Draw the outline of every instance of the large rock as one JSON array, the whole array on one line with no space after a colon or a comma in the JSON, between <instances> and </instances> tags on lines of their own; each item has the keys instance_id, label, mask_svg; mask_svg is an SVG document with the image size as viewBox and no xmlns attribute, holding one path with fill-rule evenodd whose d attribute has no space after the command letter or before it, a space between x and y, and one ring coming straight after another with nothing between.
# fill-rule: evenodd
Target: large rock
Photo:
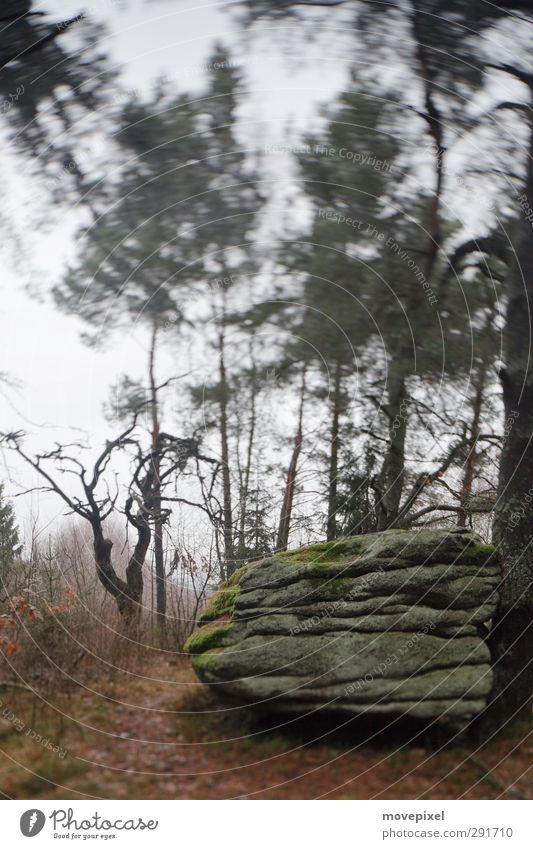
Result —
<instances>
[{"instance_id":1,"label":"large rock","mask_svg":"<svg viewBox=\"0 0 533 849\"><path fill-rule=\"evenodd\" d=\"M317 708L346 713L404 714L441 721L470 719L484 708L492 683L489 650L485 640L495 608L499 570L494 547L485 544L472 532L421 529L388 531L338 540L276 555L243 567L214 594L200 621L202 626L186 643L197 675L222 695L265 712L274 710L302 714Z\"/></svg>"}]
</instances>

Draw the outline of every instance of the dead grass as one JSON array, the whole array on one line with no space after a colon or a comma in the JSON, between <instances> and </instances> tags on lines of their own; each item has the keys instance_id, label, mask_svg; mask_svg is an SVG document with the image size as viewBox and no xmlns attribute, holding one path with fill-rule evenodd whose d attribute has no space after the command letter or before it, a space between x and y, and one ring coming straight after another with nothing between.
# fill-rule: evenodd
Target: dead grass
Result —
<instances>
[{"instance_id":1,"label":"dead grass","mask_svg":"<svg viewBox=\"0 0 533 849\"><path fill-rule=\"evenodd\" d=\"M0 788L4 797L20 799L133 798L192 799L260 798L285 799L331 798L338 799L480 799L532 797L527 771L532 758L527 728L517 728L509 736L488 743L474 753L472 747L422 743L411 745L358 742L353 724L341 734L310 729L303 735L297 722L282 729L261 725L242 710L220 706L208 689L198 683L187 661L153 650L123 671L117 670L110 681L100 674L71 689L37 690L37 695L20 689L1 689L1 710L16 717L0 721ZM36 740L38 735L66 753L61 757Z\"/></svg>"}]
</instances>

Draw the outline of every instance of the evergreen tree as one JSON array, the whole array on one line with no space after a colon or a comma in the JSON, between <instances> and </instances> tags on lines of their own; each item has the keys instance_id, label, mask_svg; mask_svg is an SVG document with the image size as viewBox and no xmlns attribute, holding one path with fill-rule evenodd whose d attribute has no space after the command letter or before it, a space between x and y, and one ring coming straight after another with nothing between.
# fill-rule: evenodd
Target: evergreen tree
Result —
<instances>
[{"instance_id":1,"label":"evergreen tree","mask_svg":"<svg viewBox=\"0 0 533 849\"><path fill-rule=\"evenodd\" d=\"M5 499L4 492L4 485L0 483L0 572L4 580L18 555L19 555L22 549L18 527L13 506L10 502Z\"/></svg>"},{"instance_id":2,"label":"evergreen tree","mask_svg":"<svg viewBox=\"0 0 533 849\"><path fill-rule=\"evenodd\" d=\"M169 83L159 80L152 98L145 101L133 98L123 106L117 120L120 165L114 179L103 182L90 194L95 223L81 236L82 254L55 292L60 306L79 313L87 322L89 342L101 342L115 329L130 328L133 320L147 326L150 334L148 388L152 440L156 440L161 427L160 393L156 373L157 353L162 341L162 328L166 329L165 340L177 342L185 322L198 319L191 295L198 294L210 301L220 293L224 298L234 279L233 272L242 266L247 255L242 249L259 203L252 176L234 133L240 79L226 52L218 46L211 59L206 96L175 95ZM232 561L230 468L224 390L218 393L226 558ZM221 387L225 385L224 364L225 310L215 312L213 326L219 361ZM164 569L160 528L155 528L157 587L162 587Z\"/></svg>"}]
</instances>

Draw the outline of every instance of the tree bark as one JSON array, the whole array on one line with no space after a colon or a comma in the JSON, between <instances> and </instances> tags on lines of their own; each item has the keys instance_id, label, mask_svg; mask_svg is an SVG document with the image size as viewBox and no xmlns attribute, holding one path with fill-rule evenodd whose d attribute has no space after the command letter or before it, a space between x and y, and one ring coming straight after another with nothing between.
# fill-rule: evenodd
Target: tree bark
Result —
<instances>
[{"instance_id":1,"label":"tree bark","mask_svg":"<svg viewBox=\"0 0 533 849\"><path fill-rule=\"evenodd\" d=\"M337 362L335 371L333 389L331 400L331 408L332 414L330 447L329 470L328 499L327 540L335 540L337 533L337 526L336 515L337 511L338 471L339 433L339 421L341 410L341 367L340 362Z\"/></svg>"},{"instance_id":2,"label":"tree bark","mask_svg":"<svg viewBox=\"0 0 533 849\"><path fill-rule=\"evenodd\" d=\"M150 530L148 525L140 531L136 545L126 570L126 582L117 575L112 563L111 553L112 549L112 542L104 536L100 522L91 523L93 534L93 543L97 575L105 590L114 597L119 614L128 633L137 630L140 619L143 590L142 568L150 540Z\"/></svg>"},{"instance_id":3,"label":"tree bark","mask_svg":"<svg viewBox=\"0 0 533 849\"><path fill-rule=\"evenodd\" d=\"M149 377L152 425L151 430L152 459L154 476L153 498L154 520L154 555L156 598L156 608L157 628L160 641L165 642L166 624L166 580L164 559L162 506L160 472L159 441L160 430L157 388L155 373L155 364L157 345L158 325L155 319L153 327L149 359Z\"/></svg>"},{"instance_id":4,"label":"tree bark","mask_svg":"<svg viewBox=\"0 0 533 849\"><path fill-rule=\"evenodd\" d=\"M465 464L465 468L460 493L460 502L461 510L458 516L457 523L458 527L465 527L469 516L468 503L471 498L478 457L477 447L480 433L481 412L482 408L484 388L484 374L482 374L476 387L473 402L473 413L467 446L468 453Z\"/></svg>"},{"instance_id":5,"label":"tree bark","mask_svg":"<svg viewBox=\"0 0 533 849\"><path fill-rule=\"evenodd\" d=\"M533 315L533 232L526 216L522 212L515 244L515 263L508 277L506 323L504 333L504 368L501 373L505 415L504 441L500 469L499 486L494 525L494 537L502 558L503 570L499 601L489 641L491 649L494 678L492 695L482 721L484 728L503 730L521 716L530 716L533 687L533 395L532 335ZM533 206L533 122L530 118L528 170L523 200ZM533 76L530 81L530 89L533 96Z\"/></svg>"},{"instance_id":6,"label":"tree bark","mask_svg":"<svg viewBox=\"0 0 533 849\"><path fill-rule=\"evenodd\" d=\"M375 484L377 526L379 531L394 526L400 517L400 508L405 480L405 447L408 425L408 415L409 399L406 382L410 372L408 363L412 355L406 342L400 342L392 355L393 367L396 373L391 375L388 388L389 447ZM424 110L418 114L424 120L435 147L435 187L430 200L426 223L427 239L423 268L424 277L429 283L433 277L439 253L441 240L441 209L445 170L444 126L435 96L438 86L429 58L427 48L424 42L421 13L416 4L412 4L411 25L415 48L416 70L423 87ZM417 284L408 291L406 310L411 326L420 327L420 310L423 303Z\"/></svg>"},{"instance_id":7,"label":"tree bark","mask_svg":"<svg viewBox=\"0 0 533 849\"><path fill-rule=\"evenodd\" d=\"M282 551L287 549L291 525L292 513L296 483L298 462L302 447L303 441L303 416L305 399L306 383L306 367L303 368L297 428L294 443L293 449L287 473L285 491L281 510L277 536L276 549Z\"/></svg>"},{"instance_id":8,"label":"tree bark","mask_svg":"<svg viewBox=\"0 0 533 849\"><path fill-rule=\"evenodd\" d=\"M446 151L444 143L444 131L442 119L435 96L438 86L431 64L423 34L422 17L424 13L420 12L415 2L411 18L417 64L416 70L423 86L424 111L421 115L425 121L430 135L435 146L435 168L436 180L435 189L431 197L426 227L428 235L428 239L425 260L423 269L426 280L431 279L440 248L441 238L441 206L445 168L444 160Z\"/></svg>"},{"instance_id":9,"label":"tree bark","mask_svg":"<svg viewBox=\"0 0 533 849\"><path fill-rule=\"evenodd\" d=\"M220 427L223 495L223 531L225 571L228 578L236 569L233 538L233 517L229 450L227 404L228 400L228 390L225 360L225 325L223 321L219 336L219 372L220 394L219 408L220 414Z\"/></svg>"},{"instance_id":10,"label":"tree bark","mask_svg":"<svg viewBox=\"0 0 533 849\"><path fill-rule=\"evenodd\" d=\"M150 543L151 537L151 531L148 522L140 519L138 526L138 538L126 570L128 593L121 612L128 626L137 629L139 624L142 610L142 601L144 584L143 579L143 567Z\"/></svg>"},{"instance_id":11,"label":"tree bark","mask_svg":"<svg viewBox=\"0 0 533 849\"><path fill-rule=\"evenodd\" d=\"M248 502L249 496L251 471L256 425L256 404L257 384L255 370L255 363L252 350L251 354L252 370L250 401L250 420L249 424L245 466L241 478L240 506L239 513L238 553L239 565L243 562L246 556L246 521L248 510Z\"/></svg>"},{"instance_id":12,"label":"tree bark","mask_svg":"<svg viewBox=\"0 0 533 849\"><path fill-rule=\"evenodd\" d=\"M521 213L515 244L515 262L509 273L507 289L507 313L504 334L504 369L500 372L505 414L504 437L493 532L502 559L502 578L499 590L499 601L489 639L494 677L491 697L480 724L483 731L508 730L513 722L523 716L530 719L533 685L533 365L531 356L533 315L533 234L525 213ZM524 210L533 205L533 117L530 110L529 143L526 183L522 200ZM533 97L533 75L526 81Z\"/></svg>"},{"instance_id":13,"label":"tree bark","mask_svg":"<svg viewBox=\"0 0 533 849\"><path fill-rule=\"evenodd\" d=\"M115 598L120 612L120 604L119 600L121 596L127 596L128 592L128 588L126 582L117 575L112 564L111 556L112 544L111 540L104 537L102 528L100 522L92 522L91 525L93 533L93 546L98 578L105 590Z\"/></svg>"},{"instance_id":14,"label":"tree bark","mask_svg":"<svg viewBox=\"0 0 533 849\"><path fill-rule=\"evenodd\" d=\"M376 492L376 507L377 525L378 531L393 527L399 515L405 479L405 447L408 419L408 400L406 392L406 381L403 373L396 374L392 373L388 388L388 402L386 411L389 419L389 446L380 472L377 479Z\"/></svg>"}]
</instances>

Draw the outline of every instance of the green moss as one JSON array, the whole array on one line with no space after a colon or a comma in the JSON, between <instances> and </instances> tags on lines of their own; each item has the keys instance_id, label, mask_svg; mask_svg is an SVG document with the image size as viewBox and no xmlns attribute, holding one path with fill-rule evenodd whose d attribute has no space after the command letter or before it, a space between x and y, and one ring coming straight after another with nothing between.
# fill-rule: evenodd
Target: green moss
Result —
<instances>
[{"instance_id":1,"label":"green moss","mask_svg":"<svg viewBox=\"0 0 533 849\"><path fill-rule=\"evenodd\" d=\"M192 664L195 671L200 672L208 672L213 670L217 656L223 651L222 647L218 647L206 651L201 654L193 654L192 659Z\"/></svg>"},{"instance_id":2,"label":"green moss","mask_svg":"<svg viewBox=\"0 0 533 849\"><path fill-rule=\"evenodd\" d=\"M477 553L482 554L486 554L488 557L496 551L496 546L489 544L479 544L474 546Z\"/></svg>"},{"instance_id":3,"label":"green moss","mask_svg":"<svg viewBox=\"0 0 533 849\"><path fill-rule=\"evenodd\" d=\"M235 600L239 593L240 589L238 585L228 587L225 583L221 588L214 593L207 606L200 617L199 622L204 623L226 616L232 617L234 608Z\"/></svg>"},{"instance_id":4,"label":"green moss","mask_svg":"<svg viewBox=\"0 0 533 849\"><path fill-rule=\"evenodd\" d=\"M349 565L353 562L352 558L337 559L339 560L319 560L313 561L309 564L310 568L309 574L314 575L324 581L328 580L328 576L342 571L344 566Z\"/></svg>"},{"instance_id":5,"label":"green moss","mask_svg":"<svg viewBox=\"0 0 533 849\"><path fill-rule=\"evenodd\" d=\"M210 599L205 609L198 620L200 624L206 623L222 617L227 616L231 619L233 615L235 601L240 591L240 580L249 570L255 564L249 563L239 568L224 582L220 586Z\"/></svg>"},{"instance_id":6,"label":"green moss","mask_svg":"<svg viewBox=\"0 0 533 849\"><path fill-rule=\"evenodd\" d=\"M230 623L214 627L208 625L193 633L186 642L183 651L193 654L201 654L210 649L220 647L223 643L225 636L235 627Z\"/></svg>"},{"instance_id":7,"label":"green moss","mask_svg":"<svg viewBox=\"0 0 533 849\"><path fill-rule=\"evenodd\" d=\"M347 537L327 542L319 543L293 550L281 553L278 556L286 560L304 563L319 561L324 565L337 562L345 557L360 554L363 549L360 539Z\"/></svg>"},{"instance_id":8,"label":"green moss","mask_svg":"<svg viewBox=\"0 0 533 849\"><path fill-rule=\"evenodd\" d=\"M224 584L223 586L229 587L239 584L241 578L249 571L252 566L257 565L258 560L255 562L246 564L239 568L235 570L232 574Z\"/></svg>"},{"instance_id":9,"label":"green moss","mask_svg":"<svg viewBox=\"0 0 533 849\"><path fill-rule=\"evenodd\" d=\"M459 558L460 562L465 564L484 565L492 564L497 558L497 551L496 546L490 544L480 543L481 544L472 543Z\"/></svg>"}]
</instances>

